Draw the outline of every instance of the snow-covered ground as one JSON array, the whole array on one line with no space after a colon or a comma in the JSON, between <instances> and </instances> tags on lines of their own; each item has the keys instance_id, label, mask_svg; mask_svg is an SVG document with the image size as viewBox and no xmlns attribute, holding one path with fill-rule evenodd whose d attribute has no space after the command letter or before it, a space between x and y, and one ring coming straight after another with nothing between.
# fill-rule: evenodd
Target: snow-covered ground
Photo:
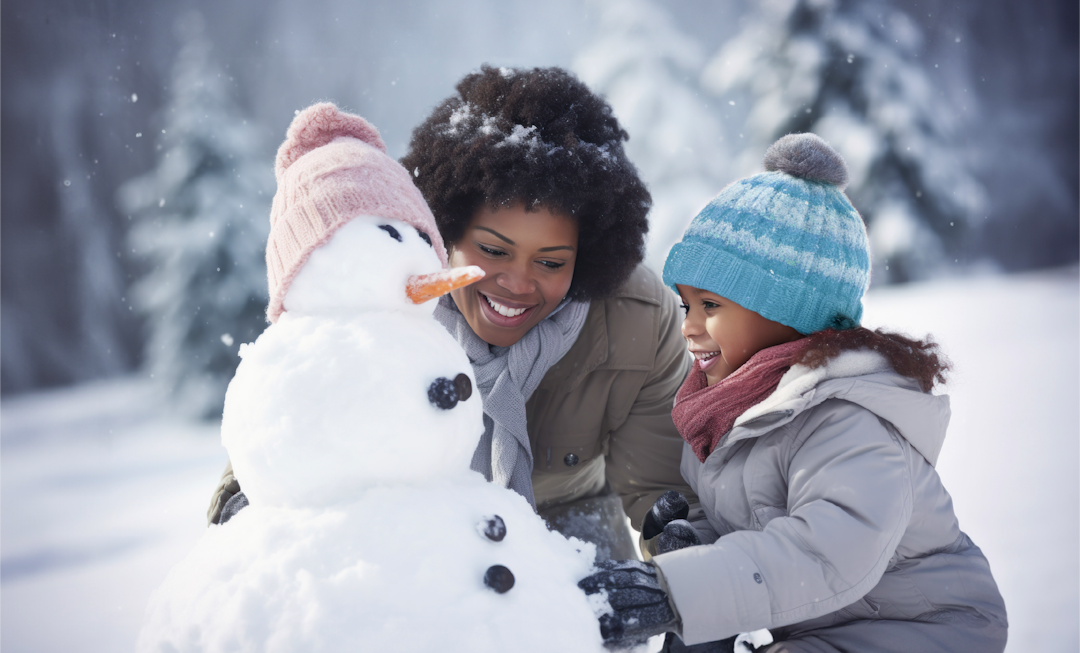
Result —
<instances>
[{"instance_id":1,"label":"snow-covered ground","mask_svg":"<svg viewBox=\"0 0 1080 653\"><path fill-rule=\"evenodd\" d=\"M1006 277L948 281L890 289L868 295L865 321L868 326L893 326L913 334L933 333L955 365L947 390L952 399L952 421L937 468L950 492L962 527L985 552L1004 598L1010 619L1009 651L1079 651L1080 645L1080 325L1080 292L1076 268L1062 271Z\"/></svg>"},{"instance_id":2,"label":"snow-covered ground","mask_svg":"<svg viewBox=\"0 0 1080 653\"><path fill-rule=\"evenodd\" d=\"M149 593L161 583L169 569L189 552L204 529L206 501L226 459L214 427L181 422L166 416L164 396L142 378L128 378L5 400L0 408L0 555L0 648L11 653L53 652L114 653L132 649ZM1074 267L1066 271L943 281L872 292L867 301L867 325L892 327L917 335L933 332L956 366L947 390L953 397L953 422L938 466L964 528L985 551L1006 601L1011 622L1009 651L1074 652L1080 649L1080 278Z\"/></svg>"}]
</instances>

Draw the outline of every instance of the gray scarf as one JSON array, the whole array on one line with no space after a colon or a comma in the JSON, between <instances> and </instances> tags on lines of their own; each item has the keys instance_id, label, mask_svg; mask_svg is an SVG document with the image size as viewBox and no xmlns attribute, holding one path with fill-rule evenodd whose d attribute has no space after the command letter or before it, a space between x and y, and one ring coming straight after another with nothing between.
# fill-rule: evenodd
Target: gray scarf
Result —
<instances>
[{"instance_id":1,"label":"gray scarf","mask_svg":"<svg viewBox=\"0 0 1080 653\"><path fill-rule=\"evenodd\" d=\"M484 432L473 455L471 469L483 474L486 479L521 494L535 507L531 478L533 467L533 457L526 424L526 402L550 368L564 356L575 342L584 324L589 308L589 302L563 300L556 310L528 331L522 339L509 347L495 347L479 338L473 331L448 294L439 299L434 316L462 346L472 364L484 411Z\"/></svg>"}]
</instances>

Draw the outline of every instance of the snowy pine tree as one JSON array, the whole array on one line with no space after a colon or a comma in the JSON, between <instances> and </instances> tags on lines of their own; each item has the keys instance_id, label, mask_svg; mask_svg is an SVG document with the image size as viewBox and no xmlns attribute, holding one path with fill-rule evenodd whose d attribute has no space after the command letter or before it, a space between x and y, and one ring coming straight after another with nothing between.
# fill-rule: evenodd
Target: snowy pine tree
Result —
<instances>
[{"instance_id":1,"label":"snowy pine tree","mask_svg":"<svg viewBox=\"0 0 1080 653\"><path fill-rule=\"evenodd\" d=\"M265 327L265 309L268 300L264 253L273 180L271 155L261 151L258 136L229 99L228 78L210 62L210 48L197 17L191 17L180 28L184 45L176 61L169 101L163 113L157 149L161 152L155 169L122 185L118 193L118 204L134 220L128 235L129 247L147 264L148 272L132 287L132 305L145 316L148 331L143 364L158 378L172 385L176 405L184 412L206 418L220 418L225 389L238 364L238 344L253 341Z\"/></svg>"},{"instance_id":2,"label":"snowy pine tree","mask_svg":"<svg viewBox=\"0 0 1080 653\"><path fill-rule=\"evenodd\" d=\"M835 147L847 160L851 179L847 192L867 223L874 252L874 281L886 283L930 276L957 257L973 213L984 203L983 190L956 144L957 114L942 88L935 88L927 63L918 59L923 37L919 26L907 15L884 2L867 3L856 0L764 0L740 33L711 59L701 78L704 86L729 102L746 102L745 146L737 160L741 175L760 171L763 151L778 137L795 132L815 132Z\"/></svg>"},{"instance_id":3,"label":"snowy pine tree","mask_svg":"<svg viewBox=\"0 0 1080 653\"><path fill-rule=\"evenodd\" d=\"M599 13L599 32L589 47L577 55L572 67L581 79L610 103L622 126L631 136L626 145L628 157L634 162L653 197L646 263L659 273L669 249L678 240L689 221L719 191L726 172L727 152L716 113L699 87L700 72L706 59L700 45L676 27L667 11L650 0L595 0L591 6Z\"/></svg>"}]
</instances>

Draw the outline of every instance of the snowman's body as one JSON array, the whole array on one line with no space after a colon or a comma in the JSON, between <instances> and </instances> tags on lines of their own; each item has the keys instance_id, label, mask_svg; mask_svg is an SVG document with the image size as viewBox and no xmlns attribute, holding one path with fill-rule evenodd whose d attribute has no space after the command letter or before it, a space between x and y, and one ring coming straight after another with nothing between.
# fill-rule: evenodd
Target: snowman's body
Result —
<instances>
[{"instance_id":1,"label":"snowman's body","mask_svg":"<svg viewBox=\"0 0 1080 653\"><path fill-rule=\"evenodd\" d=\"M393 221L360 216L339 229L332 240L315 251L290 288L283 316L242 352L243 359L227 394L221 435L250 504L222 526L213 526L153 596L138 651L297 651L602 651L593 608L575 583L590 571L593 547L549 531L521 496L487 482L468 467L483 425L479 392L472 392L472 366L458 345L431 316L434 302L416 306L404 300L405 278L439 269L439 260L414 229Z\"/></svg>"}]
</instances>

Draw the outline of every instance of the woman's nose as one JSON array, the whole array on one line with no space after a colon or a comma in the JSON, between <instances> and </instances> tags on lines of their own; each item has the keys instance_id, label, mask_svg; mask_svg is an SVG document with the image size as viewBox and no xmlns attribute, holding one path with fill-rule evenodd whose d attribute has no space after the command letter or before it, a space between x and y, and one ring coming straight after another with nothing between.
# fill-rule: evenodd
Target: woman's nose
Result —
<instances>
[{"instance_id":1,"label":"woman's nose","mask_svg":"<svg viewBox=\"0 0 1080 653\"><path fill-rule=\"evenodd\" d=\"M496 283L511 293L517 295L522 295L530 293L534 289L534 285L529 277L521 270L514 268L505 270L496 277Z\"/></svg>"}]
</instances>

